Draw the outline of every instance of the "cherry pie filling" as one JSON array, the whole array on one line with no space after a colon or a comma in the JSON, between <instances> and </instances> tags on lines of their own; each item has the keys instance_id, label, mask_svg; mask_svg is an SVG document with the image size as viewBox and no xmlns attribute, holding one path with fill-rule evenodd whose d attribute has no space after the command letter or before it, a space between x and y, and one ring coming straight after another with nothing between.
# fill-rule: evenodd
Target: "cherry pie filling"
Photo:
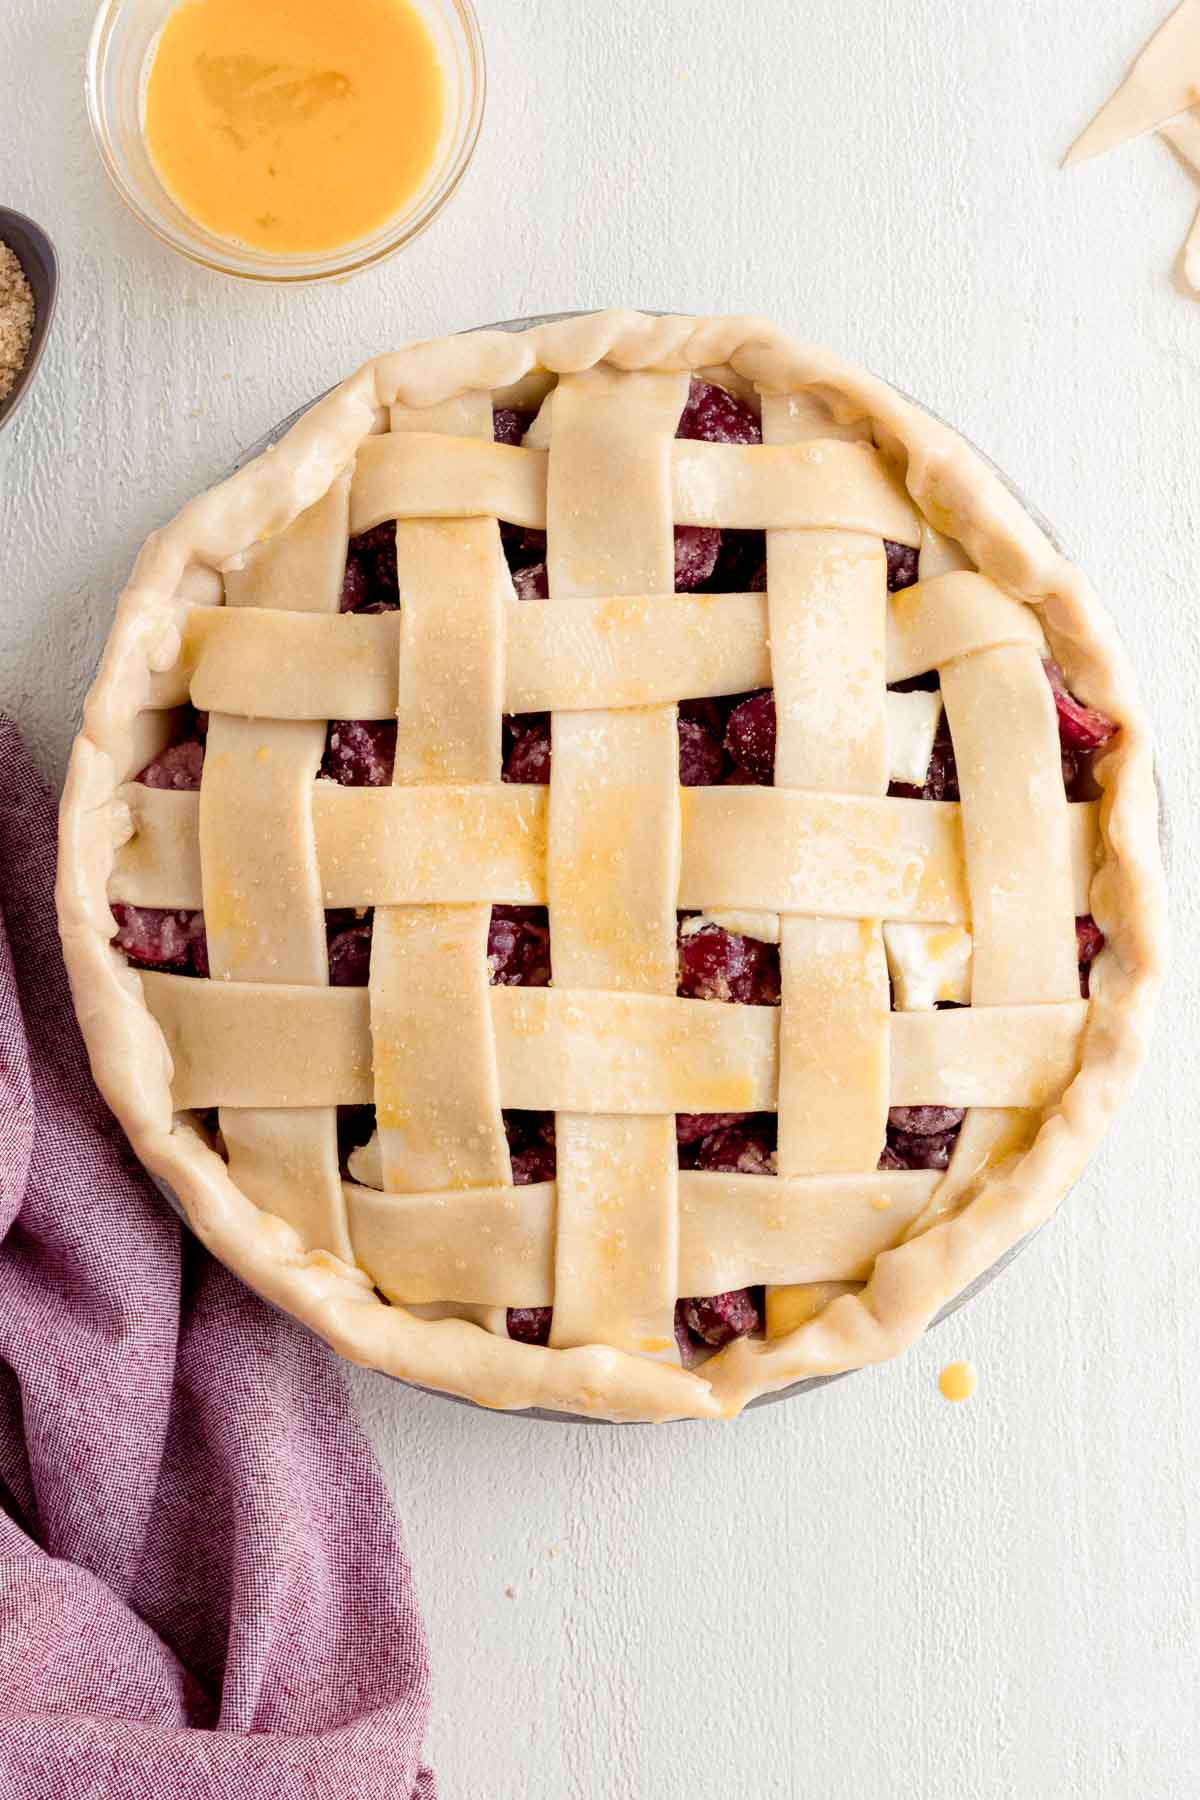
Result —
<instances>
[{"instance_id":1,"label":"cherry pie filling","mask_svg":"<svg viewBox=\"0 0 1200 1800\"><path fill-rule=\"evenodd\" d=\"M776 729L774 694L769 689L725 698L682 701L677 712L682 786L773 785ZM678 915L678 994L684 998L747 1005L780 1005L779 946L730 931L700 915ZM683 1169L771 1176L777 1167L775 1114L677 1115L678 1162ZM766 591L764 532L675 527L675 586L680 593ZM135 967L199 977L209 976L203 913L117 904L115 943ZM543 987L551 982L550 934L546 908L493 906L487 959L492 984ZM765 1303L761 1287L678 1300L674 1327L683 1362L764 1327ZM349 786L388 786L392 780L397 726L389 721L331 720L318 778ZM879 1167L886 1170L945 1170L962 1124L964 1110L939 1106L892 1107ZM1091 761L1118 730L1113 721L1071 696L1057 663L1045 663L1059 723L1064 784L1069 801L1096 797ZM387 522L350 540L341 599L342 612L377 614L400 606L395 525ZM750 407L716 384L693 379L677 436L730 444L760 443L760 424ZM135 777L147 786L197 792L205 754L207 716L188 707L181 712L178 736ZM504 1116L515 1185L551 1181L556 1173L554 1114L508 1110ZM503 719L503 781L544 785L551 777L550 715L524 714ZM372 912L327 911L329 977L332 985L366 986L369 978ZM501 523L502 544L519 601L547 599L546 534ZM953 743L943 711L923 787L891 783L890 796L953 801L960 798ZM509 1308L507 1334L523 1343L547 1343L552 1308ZM343 1162L374 1130L373 1107L339 1108L339 1139ZM1091 964L1104 946L1104 935L1089 914L1075 920L1082 994L1087 995ZM885 545L890 593L917 583L918 551L889 541ZM520 445L533 415L501 407L493 415L496 441ZM938 690L938 676L932 673L894 684L895 691Z\"/></svg>"}]
</instances>

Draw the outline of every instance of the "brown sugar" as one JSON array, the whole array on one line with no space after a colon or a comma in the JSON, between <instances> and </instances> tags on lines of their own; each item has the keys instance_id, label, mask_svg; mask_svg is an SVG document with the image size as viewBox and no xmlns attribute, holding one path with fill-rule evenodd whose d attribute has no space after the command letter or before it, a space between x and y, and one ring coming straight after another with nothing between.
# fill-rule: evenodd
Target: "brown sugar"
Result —
<instances>
[{"instance_id":1,"label":"brown sugar","mask_svg":"<svg viewBox=\"0 0 1200 1800\"><path fill-rule=\"evenodd\" d=\"M0 401L4 400L11 391L27 359L32 339L35 311L33 295L20 262L10 247L0 239Z\"/></svg>"}]
</instances>

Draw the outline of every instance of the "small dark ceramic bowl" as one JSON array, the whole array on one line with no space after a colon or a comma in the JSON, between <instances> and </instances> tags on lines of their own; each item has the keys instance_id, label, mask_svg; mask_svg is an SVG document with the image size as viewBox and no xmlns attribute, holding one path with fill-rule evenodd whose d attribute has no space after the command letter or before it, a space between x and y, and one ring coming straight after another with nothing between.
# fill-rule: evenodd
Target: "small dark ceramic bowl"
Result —
<instances>
[{"instance_id":1,"label":"small dark ceramic bowl","mask_svg":"<svg viewBox=\"0 0 1200 1800\"><path fill-rule=\"evenodd\" d=\"M31 386L50 331L56 305L59 282L58 261L52 242L39 225L21 213L0 206L0 239L12 249L21 264L33 294L35 309L33 334L27 358L9 394L0 401L0 432L8 425Z\"/></svg>"}]
</instances>

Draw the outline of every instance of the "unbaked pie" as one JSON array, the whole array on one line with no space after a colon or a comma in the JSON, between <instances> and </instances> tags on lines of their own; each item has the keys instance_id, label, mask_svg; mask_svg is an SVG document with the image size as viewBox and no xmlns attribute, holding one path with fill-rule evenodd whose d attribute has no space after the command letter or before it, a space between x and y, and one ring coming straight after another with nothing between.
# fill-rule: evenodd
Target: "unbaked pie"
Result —
<instances>
[{"instance_id":1,"label":"unbaked pie","mask_svg":"<svg viewBox=\"0 0 1200 1800\"><path fill-rule=\"evenodd\" d=\"M280 443L148 541L123 598L74 753L63 806L59 913L67 959L97 1081L136 1149L217 1255L353 1359L487 1404L628 1419L730 1416L757 1394L889 1357L1056 1206L1127 1089L1144 1053L1164 923L1149 746L1127 665L1099 603L992 472L958 437L881 383L752 319L678 319L614 313L414 345L367 366L308 412Z\"/></svg>"}]
</instances>

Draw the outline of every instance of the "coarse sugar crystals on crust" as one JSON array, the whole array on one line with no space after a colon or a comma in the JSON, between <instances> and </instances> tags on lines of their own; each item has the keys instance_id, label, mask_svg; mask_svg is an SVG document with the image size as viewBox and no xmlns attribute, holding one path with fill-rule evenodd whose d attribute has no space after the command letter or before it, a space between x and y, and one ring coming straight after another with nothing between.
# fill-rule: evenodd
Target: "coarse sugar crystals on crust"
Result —
<instances>
[{"instance_id":1,"label":"coarse sugar crystals on crust","mask_svg":"<svg viewBox=\"0 0 1200 1800\"><path fill-rule=\"evenodd\" d=\"M97 1080L148 1167L174 1188L197 1232L229 1264L355 1359L485 1404L618 1418L729 1417L758 1394L896 1354L950 1299L1055 1208L1126 1091L1144 1054L1164 926L1149 741L1123 653L1092 591L967 445L888 387L758 321L608 314L411 346L369 365L312 409L272 451L187 509L145 547L121 606L74 753L63 805L59 901L64 947ZM896 780L890 688L941 693L934 791ZM115 907L143 958L163 944L171 965L137 971L113 945ZM180 947L200 940L202 913L207 977ZM175 914L174 930L155 934L145 909Z\"/></svg>"}]
</instances>

